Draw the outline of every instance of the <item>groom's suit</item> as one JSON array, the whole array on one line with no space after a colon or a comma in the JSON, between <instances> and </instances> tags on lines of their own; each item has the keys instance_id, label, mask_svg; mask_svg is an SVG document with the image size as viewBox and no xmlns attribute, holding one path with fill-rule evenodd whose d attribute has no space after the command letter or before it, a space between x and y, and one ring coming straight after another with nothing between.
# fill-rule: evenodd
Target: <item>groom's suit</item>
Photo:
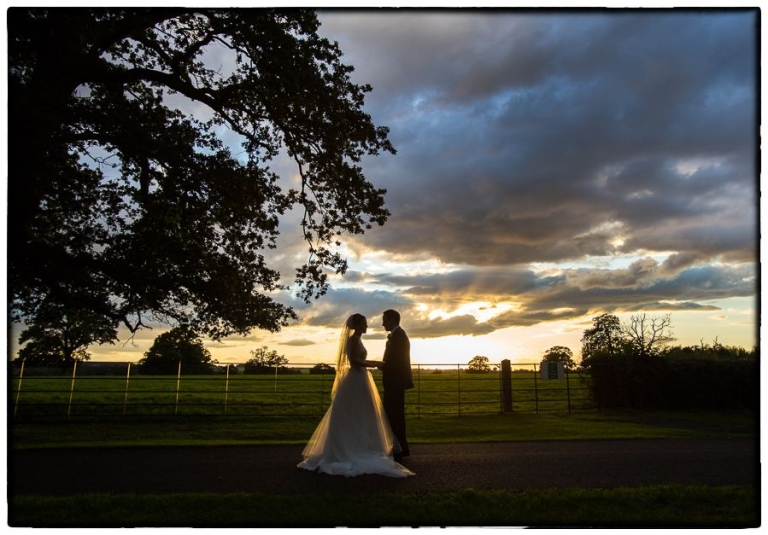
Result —
<instances>
[{"instance_id":1,"label":"groom's suit","mask_svg":"<svg viewBox=\"0 0 768 535\"><path fill-rule=\"evenodd\" d=\"M410 342L404 330L398 326L393 329L389 335L384 354L382 370L383 374L382 380L384 389L384 398L383 402L386 414L395 436L399 443L404 455L409 455L409 448L406 436L405 407L405 391L414 387L410 362Z\"/></svg>"}]
</instances>

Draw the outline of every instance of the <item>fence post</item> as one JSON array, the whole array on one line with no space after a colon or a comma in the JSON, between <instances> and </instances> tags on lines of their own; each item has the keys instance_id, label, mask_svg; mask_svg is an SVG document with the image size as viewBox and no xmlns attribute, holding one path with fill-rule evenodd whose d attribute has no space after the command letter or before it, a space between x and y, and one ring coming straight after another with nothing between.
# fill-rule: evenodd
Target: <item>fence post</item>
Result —
<instances>
[{"instance_id":1,"label":"fence post","mask_svg":"<svg viewBox=\"0 0 768 535\"><path fill-rule=\"evenodd\" d=\"M71 413L71 409L75 382L77 365L77 361L75 361L73 367L73 371L70 392L69 401L67 415L69 417Z\"/></svg>"},{"instance_id":2,"label":"fence post","mask_svg":"<svg viewBox=\"0 0 768 535\"><path fill-rule=\"evenodd\" d=\"M273 405L277 406L277 382L278 366L276 362L275 366L274 385L274 392Z\"/></svg>"},{"instance_id":3,"label":"fence post","mask_svg":"<svg viewBox=\"0 0 768 535\"><path fill-rule=\"evenodd\" d=\"M325 385L325 373L320 373L320 383L321 381L320 390L320 415L324 414L324 409L325 393L324 389ZM336 372L334 369L334 380Z\"/></svg>"},{"instance_id":4,"label":"fence post","mask_svg":"<svg viewBox=\"0 0 768 535\"><path fill-rule=\"evenodd\" d=\"M130 373L131 363L129 362L127 366L126 386L125 389L124 407L123 416L125 416L127 411L127 403L129 391L129 383Z\"/></svg>"},{"instance_id":5,"label":"fence post","mask_svg":"<svg viewBox=\"0 0 768 535\"><path fill-rule=\"evenodd\" d=\"M22 360L21 365L19 378L18 382L16 395L14 409L14 416L16 416L18 408L19 400L20 395L25 364L25 360Z\"/></svg>"},{"instance_id":6,"label":"fence post","mask_svg":"<svg viewBox=\"0 0 768 535\"><path fill-rule=\"evenodd\" d=\"M567 391L568 413L571 414L571 398L569 380L569 375L568 366L564 366L565 375Z\"/></svg>"},{"instance_id":7,"label":"fence post","mask_svg":"<svg viewBox=\"0 0 768 535\"><path fill-rule=\"evenodd\" d=\"M418 379L417 396L417 404L418 418L421 418L421 366L420 362L417 366Z\"/></svg>"},{"instance_id":8,"label":"fence post","mask_svg":"<svg viewBox=\"0 0 768 535\"><path fill-rule=\"evenodd\" d=\"M460 417L461 413L461 383L460 379L461 375L461 367L460 369L461 364L457 364L457 375L458 403L458 414Z\"/></svg>"},{"instance_id":9,"label":"fence post","mask_svg":"<svg viewBox=\"0 0 768 535\"><path fill-rule=\"evenodd\" d=\"M226 416L227 412L228 392L229 379L230 369L230 364L227 364L226 371L225 389L224 404L224 413Z\"/></svg>"},{"instance_id":10,"label":"fence post","mask_svg":"<svg viewBox=\"0 0 768 535\"><path fill-rule=\"evenodd\" d=\"M501 362L502 399L503 412L512 412L512 397L511 374L511 363L509 359L506 359Z\"/></svg>"},{"instance_id":11,"label":"fence post","mask_svg":"<svg viewBox=\"0 0 768 535\"><path fill-rule=\"evenodd\" d=\"M174 415L176 416L178 412L179 390L180 390L181 368L181 362L180 360L178 364L177 381L176 389L175 408Z\"/></svg>"},{"instance_id":12,"label":"fence post","mask_svg":"<svg viewBox=\"0 0 768 535\"><path fill-rule=\"evenodd\" d=\"M537 364L534 363L534 382L535 404L535 410L537 415L539 413L538 400L538 392L537 381L538 377Z\"/></svg>"}]
</instances>

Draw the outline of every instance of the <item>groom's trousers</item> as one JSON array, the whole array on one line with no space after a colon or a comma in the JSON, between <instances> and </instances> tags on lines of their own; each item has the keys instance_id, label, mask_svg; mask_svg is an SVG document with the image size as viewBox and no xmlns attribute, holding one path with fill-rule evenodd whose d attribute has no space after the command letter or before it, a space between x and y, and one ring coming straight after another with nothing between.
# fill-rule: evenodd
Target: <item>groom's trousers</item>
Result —
<instances>
[{"instance_id":1,"label":"groom's trousers","mask_svg":"<svg viewBox=\"0 0 768 535\"><path fill-rule=\"evenodd\" d=\"M405 402L405 390L395 389L385 389L383 403L385 411L394 435L400 445L403 454L409 454L409 446L406 437Z\"/></svg>"}]
</instances>

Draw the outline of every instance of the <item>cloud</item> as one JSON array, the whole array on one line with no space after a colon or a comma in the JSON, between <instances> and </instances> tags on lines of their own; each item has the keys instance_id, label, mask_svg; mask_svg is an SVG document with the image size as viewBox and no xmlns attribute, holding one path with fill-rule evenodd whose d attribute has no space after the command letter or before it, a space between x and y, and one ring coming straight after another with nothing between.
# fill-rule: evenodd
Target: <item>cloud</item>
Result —
<instances>
[{"instance_id":1,"label":"cloud","mask_svg":"<svg viewBox=\"0 0 768 535\"><path fill-rule=\"evenodd\" d=\"M283 345L297 347L301 347L314 345L317 343L311 340L303 339L295 339L284 342L280 342L278 345Z\"/></svg>"},{"instance_id":2,"label":"cloud","mask_svg":"<svg viewBox=\"0 0 768 535\"><path fill-rule=\"evenodd\" d=\"M638 303L631 308L629 307L624 307L622 311L640 311L644 310L667 311L712 311L721 310L720 307L713 305L704 305L692 302L654 302L652 303Z\"/></svg>"},{"instance_id":3,"label":"cloud","mask_svg":"<svg viewBox=\"0 0 768 535\"><path fill-rule=\"evenodd\" d=\"M404 309L412 306L412 299L389 291L373 291L357 288L331 288L325 296L308 304L298 304L296 308L302 324L313 326L341 328L351 314L358 313L362 314L368 318L370 326L379 326L378 322L383 311L391 308L398 309Z\"/></svg>"},{"instance_id":4,"label":"cloud","mask_svg":"<svg viewBox=\"0 0 768 535\"><path fill-rule=\"evenodd\" d=\"M408 325L408 331L409 335L422 338L433 338L458 334L476 336L484 334L488 334L497 329L491 324L480 322L473 316L469 314L444 318L428 319L410 314L406 314L402 319L402 325Z\"/></svg>"},{"instance_id":5,"label":"cloud","mask_svg":"<svg viewBox=\"0 0 768 535\"><path fill-rule=\"evenodd\" d=\"M384 309L394 308L401 312L403 324L412 336L430 338L453 335L477 336L512 327L530 326L548 322L574 320L604 312L626 312L715 311L721 308L712 301L733 297L749 297L756 293L756 273L753 265L705 265L670 271L668 266L678 260L660 262L648 257L638 259L622 269L576 268L537 271L517 267L460 269L441 273L417 273L410 275L365 273L352 279L365 285L371 281L391 289L371 291L360 288L332 288L324 298L300 312L302 325L340 327L351 313L358 312L368 316L372 339L382 338L384 333L380 326L380 316ZM461 312L469 304L475 308L475 312Z\"/></svg>"},{"instance_id":6,"label":"cloud","mask_svg":"<svg viewBox=\"0 0 768 535\"><path fill-rule=\"evenodd\" d=\"M756 295L757 225L757 11L531 11L320 10L321 34L339 42L346 62L354 66L353 80L373 85L365 106L376 123L388 126L398 154L362 160L368 179L387 190L386 201L392 216L385 226L344 241L353 252L352 269L323 298L307 305L290 299L305 325L338 327L353 311L368 315L374 337L382 335L376 319L387 308L399 309L411 335L427 338L458 334L478 335L509 327L583 318L601 311L718 311L715 300ZM278 259L287 269L301 253L295 246ZM480 301L498 307L481 314L465 307ZM416 268L424 259L440 265L441 269Z\"/></svg>"},{"instance_id":7,"label":"cloud","mask_svg":"<svg viewBox=\"0 0 768 535\"><path fill-rule=\"evenodd\" d=\"M407 255L430 254L446 262L486 266L560 261L615 252L617 239L623 239L622 252L675 250L709 257L754 258L756 203L755 172L755 13L564 13L395 11L322 13L323 30L338 38L360 77L375 87L369 99L376 119L392 128L391 135L399 152L394 174L391 166L373 169L376 180L389 189L388 202L393 215L385 230L365 238L370 247ZM691 172L680 172L693 161L711 162ZM594 233L611 225L619 232Z\"/></svg>"}]
</instances>

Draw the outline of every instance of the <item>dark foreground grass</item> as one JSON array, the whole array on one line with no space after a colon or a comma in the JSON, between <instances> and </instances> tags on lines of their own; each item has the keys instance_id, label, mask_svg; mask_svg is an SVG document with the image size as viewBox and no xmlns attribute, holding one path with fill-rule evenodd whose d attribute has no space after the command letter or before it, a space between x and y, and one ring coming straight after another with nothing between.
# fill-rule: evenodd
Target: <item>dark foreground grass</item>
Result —
<instances>
[{"instance_id":1,"label":"dark foreground grass","mask_svg":"<svg viewBox=\"0 0 768 535\"><path fill-rule=\"evenodd\" d=\"M601 413L547 414L520 413L412 418L408 419L408 438L413 443L441 443L540 440L644 439L657 438L734 437L756 436L757 422L753 413L667 412L641 413L624 412L609 414ZM320 420L316 418L223 417L181 416L146 419L117 418L81 419L40 419L12 421L9 428L12 448L102 447L127 446L190 446L281 444L305 444Z\"/></svg>"},{"instance_id":2,"label":"dark foreground grass","mask_svg":"<svg viewBox=\"0 0 768 535\"><path fill-rule=\"evenodd\" d=\"M564 489L517 491L501 490L483 491L468 489L460 492L407 494L397 493L360 495L312 494L296 496L246 493L226 494L113 495L95 494L63 497L37 496L13 496L9 503L9 524L13 527L304 527L447 526L504 526L689 527L756 527L760 525L759 505L755 490L749 487L652 486L636 488L602 489Z\"/></svg>"}]
</instances>

